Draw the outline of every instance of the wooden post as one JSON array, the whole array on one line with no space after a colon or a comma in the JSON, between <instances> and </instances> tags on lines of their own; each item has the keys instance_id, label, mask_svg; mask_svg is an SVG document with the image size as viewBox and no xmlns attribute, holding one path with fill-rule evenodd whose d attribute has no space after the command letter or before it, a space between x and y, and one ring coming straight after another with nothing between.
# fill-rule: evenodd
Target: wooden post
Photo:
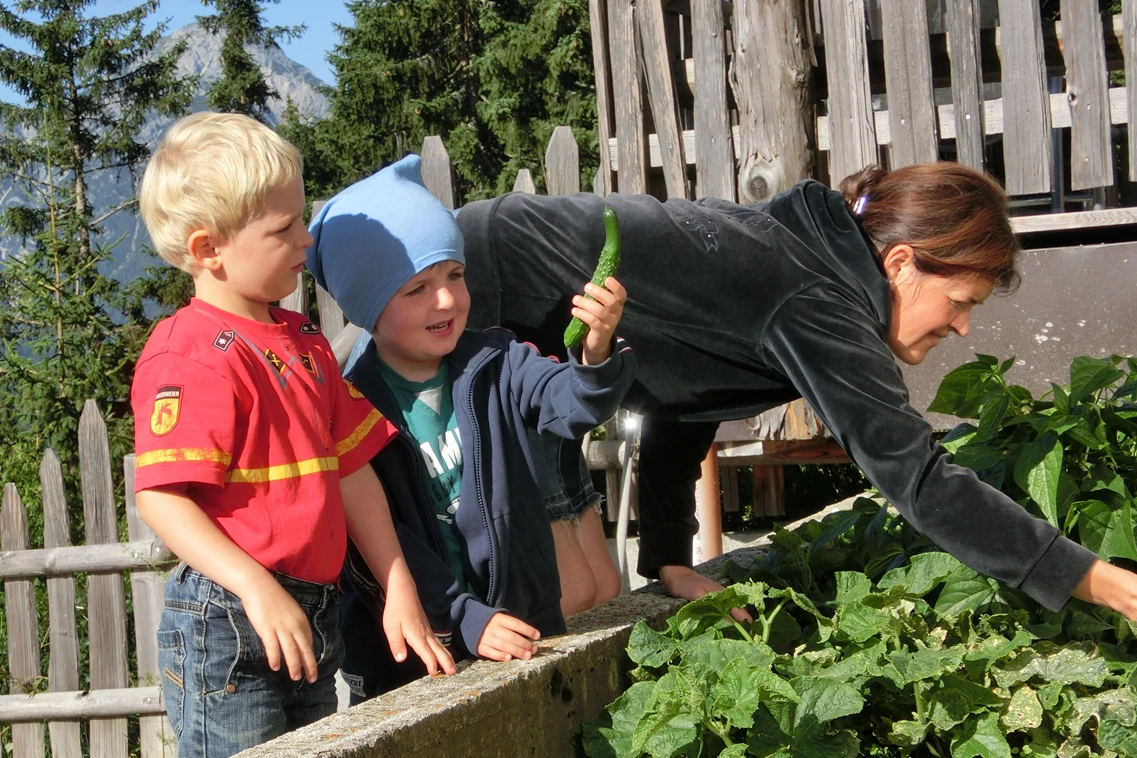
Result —
<instances>
[{"instance_id":1,"label":"wooden post","mask_svg":"<svg viewBox=\"0 0 1137 758\"><path fill-rule=\"evenodd\" d=\"M164 606L165 576L153 571L135 571L130 574L135 624L135 637L138 681L141 686L161 684L161 673L158 663L157 632ZM176 738L167 715L140 715L140 745L142 758L174 758ZM140 517L137 511L134 494L135 456L130 454L124 458L124 476L129 540L136 541L157 539L157 535Z\"/></svg>"},{"instance_id":2,"label":"wooden post","mask_svg":"<svg viewBox=\"0 0 1137 758\"><path fill-rule=\"evenodd\" d=\"M999 0L1002 72L1004 156L1007 195L1051 192L1052 187L1052 122L1045 76L1046 70L1042 38L1040 10L1038 0Z\"/></svg>"},{"instance_id":3,"label":"wooden post","mask_svg":"<svg viewBox=\"0 0 1137 758\"><path fill-rule=\"evenodd\" d=\"M734 152L727 95L726 40L726 26L722 0L691 0L693 59L698 62L695 68L694 120L696 147L696 197L736 200ZM735 66L742 65L736 51ZM740 31L735 26L736 39Z\"/></svg>"},{"instance_id":4,"label":"wooden post","mask_svg":"<svg viewBox=\"0 0 1137 758\"><path fill-rule=\"evenodd\" d=\"M979 0L954 0L947 5L948 38L957 158L960 163L981 171L985 168L984 111L982 103L982 71L979 41Z\"/></svg>"},{"instance_id":5,"label":"wooden post","mask_svg":"<svg viewBox=\"0 0 1137 758\"><path fill-rule=\"evenodd\" d=\"M530 170L526 168L519 169L519 170L512 189L515 192L521 192L531 194L536 194L536 187Z\"/></svg>"},{"instance_id":6,"label":"wooden post","mask_svg":"<svg viewBox=\"0 0 1137 758\"><path fill-rule=\"evenodd\" d=\"M648 168L647 141L644 126L643 98L640 61L637 52L635 5L633 0L608 0L609 50L612 72L615 131L617 143L617 189L626 195L647 192L647 172Z\"/></svg>"},{"instance_id":7,"label":"wooden post","mask_svg":"<svg viewBox=\"0 0 1137 758\"><path fill-rule=\"evenodd\" d=\"M739 200L745 203L764 201L810 175L813 159L811 145L815 142L812 91L812 66L809 59L809 32L805 20L803 0L772 0L768 2L748 2L735 4L734 25L735 52L732 66L733 86L739 114L740 168L738 182Z\"/></svg>"},{"instance_id":8,"label":"wooden post","mask_svg":"<svg viewBox=\"0 0 1137 758\"><path fill-rule=\"evenodd\" d=\"M599 165L593 187L593 191L602 196L609 194L613 187L612 169L609 150L610 139L613 135L613 113L611 73L608 44L608 0L589 0L590 29L593 53L597 101L599 156Z\"/></svg>"},{"instance_id":9,"label":"wooden post","mask_svg":"<svg viewBox=\"0 0 1137 758\"><path fill-rule=\"evenodd\" d=\"M821 0L825 44L829 110L829 140L830 184L835 187L843 178L879 161L874 120L869 88L865 0Z\"/></svg>"},{"instance_id":10,"label":"wooden post","mask_svg":"<svg viewBox=\"0 0 1137 758\"><path fill-rule=\"evenodd\" d=\"M448 154L442 141L439 136L427 136L424 140L421 153L423 181L428 191L443 203L446 208L452 210L457 207L457 200L454 187L453 170Z\"/></svg>"},{"instance_id":11,"label":"wooden post","mask_svg":"<svg viewBox=\"0 0 1137 758\"><path fill-rule=\"evenodd\" d=\"M123 577L117 572L99 574L91 573L88 577L88 635L90 655L90 683L92 689L119 689L128 687L127 643ZM84 405L79 426L79 450L86 539L88 545L118 542L116 511L111 475L109 449L105 423L94 401L89 399ZM92 758L120 758L127 754L127 722L125 718L111 719L92 719L90 726L90 753Z\"/></svg>"},{"instance_id":12,"label":"wooden post","mask_svg":"<svg viewBox=\"0 0 1137 758\"><path fill-rule=\"evenodd\" d=\"M554 129L545 153L545 173L546 191L548 195L566 195L580 192L580 176L579 149L571 128L567 126L559 126Z\"/></svg>"},{"instance_id":13,"label":"wooden post","mask_svg":"<svg viewBox=\"0 0 1137 758\"><path fill-rule=\"evenodd\" d=\"M69 692L79 690L79 650L75 602L75 580L73 576L53 576L46 579L48 596L50 657L49 662L49 689L53 692ZM59 459L52 449L47 449L41 464L40 473L44 514L44 547L48 549L68 547L71 543L66 497ZM53 758L82 758L80 722L73 721L52 721L48 723Z\"/></svg>"},{"instance_id":14,"label":"wooden post","mask_svg":"<svg viewBox=\"0 0 1137 758\"><path fill-rule=\"evenodd\" d=\"M1126 98L1130 123L1137 120L1137 0L1123 0L1123 34ZM1137 181L1137 126L1131 123L1128 129L1129 177L1131 181Z\"/></svg>"},{"instance_id":15,"label":"wooden post","mask_svg":"<svg viewBox=\"0 0 1137 758\"><path fill-rule=\"evenodd\" d=\"M39 632L34 581L29 579L17 580L8 579L5 584L6 619L8 634L8 660L11 679L10 691L14 694L31 693L37 691L40 677ZM29 548L26 512L15 485L10 483L4 485L2 502L0 506L0 551L23 551ZM12 724L13 755L41 758L45 755L44 731L42 723Z\"/></svg>"},{"instance_id":16,"label":"wooden post","mask_svg":"<svg viewBox=\"0 0 1137 758\"><path fill-rule=\"evenodd\" d=\"M1070 154L1070 178L1072 190L1114 186L1114 178L1109 98L1102 23L1096 6L1083 0L1061 0L1060 5L1065 42L1063 53L1066 64L1066 88L1071 117ZM1130 115L1129 121L1137 121L1137 116Z\"/></svg>"},{"instance_id":17,"label":"wooden post","mask_svg":"<svg viewBox=\"0 0 1137 758\"><path fill-rule=\"evenodd\" d=\"M785 515L784 484L784 471L781 465L754 465L752 477L754 498L753 515L773 517Z\"/></svg>"},{"instance_id":18,"label":"wooden post","mask_svg":"<svg viewBox=\"0 0 1137 758\"><path fill-rule=\"evenodd\" d=\"M932 163L938 159L938 128L932 90L931 58L926 3L909 0L881 0L885 62L891 142L890 164L892 168L915 164Z\"/></svg>"},{"instance_id":19,"label":"wooden post","mask_svg":"<svg viewBox=\"0 0 1137 758\"><path fill-rule=\"evenodd\" d=\"M641 0L636 7L642 44L643 62L667 194L668 197L686 198L686 172L678 113L678 106L672 74L671 56L667 43L662 0Z\"/></svg>"},{"instance_id":20,"label":"wooden post","mask_svg":"<svg viewBox=\"0 0 1137 758\"><path fill-rule=\"evenodd\" d=\"M718 443L713 443L701 464L701 473L695 487L696 513L698 531L695 537L694 554L694 561L696 565L722 554L722 518L718 461Z\"/></svg>"}]
</instances>

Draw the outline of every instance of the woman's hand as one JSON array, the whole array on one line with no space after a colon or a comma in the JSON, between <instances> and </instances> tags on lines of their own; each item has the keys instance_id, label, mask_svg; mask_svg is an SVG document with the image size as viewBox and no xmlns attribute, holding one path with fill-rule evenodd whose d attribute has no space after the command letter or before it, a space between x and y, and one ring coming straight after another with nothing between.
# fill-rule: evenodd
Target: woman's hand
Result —
<instances>
[{"instance_id":1,"label":"woman's hand","mask_svg":"<svg viewBox=\"0 0 1137 758\"><path fill-rule=\"evenodd\" d=\"M1083 579L1074 590L1073 596L1082 600L1113 609L1131 620L1137 621L1137 574L1110 564L1101 560L1097 560Z\"/></svg>"}]
</instances>

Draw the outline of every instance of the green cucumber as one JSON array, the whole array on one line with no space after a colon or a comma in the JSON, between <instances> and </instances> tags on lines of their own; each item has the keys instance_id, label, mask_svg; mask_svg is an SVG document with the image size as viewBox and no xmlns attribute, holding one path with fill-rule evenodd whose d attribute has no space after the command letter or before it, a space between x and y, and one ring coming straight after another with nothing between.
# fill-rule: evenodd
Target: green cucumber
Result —
<instances>
[{"instance_id":1,"label":"green cucumber","mask_svg":"<svg viewBox=\"0 0 1137 758\"><path fill-rule=\"evenodd\" d=\"M606 237L605 243L600 253L599 261L591 280L592 284L602 288L607 278L616 274L619 265L621 250L619 225L616 213L610 206L605 206L603 217L605 225ZM579 344L590 328L577 317L573 317L564 334L564 343L567 348L572 348ZM589 294L584 296L593 299Z\"/></svg>"}]
</instances>

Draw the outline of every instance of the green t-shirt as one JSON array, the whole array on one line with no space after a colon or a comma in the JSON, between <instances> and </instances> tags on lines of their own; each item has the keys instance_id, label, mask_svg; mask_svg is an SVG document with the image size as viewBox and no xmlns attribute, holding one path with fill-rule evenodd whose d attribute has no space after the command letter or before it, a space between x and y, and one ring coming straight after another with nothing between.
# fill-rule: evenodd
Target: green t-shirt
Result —
<instances>
[{"instance_id":1,"label":"green t-shirt","mask_svg":"<svg viewBox=\"0 0 1137 758\"><path fill-rule=\"evenodd\" d=\"M379 359L380 373L393 396L411 436L421 452L426 475L422 484L434 510L447 552L447 561L463 590L469 591L464 575L463 548L455 522L462 474L462 445L453 406L448 364L444 360L437 375L425 382L414 382L402 377Z\"/></svg>"}]
</instances>

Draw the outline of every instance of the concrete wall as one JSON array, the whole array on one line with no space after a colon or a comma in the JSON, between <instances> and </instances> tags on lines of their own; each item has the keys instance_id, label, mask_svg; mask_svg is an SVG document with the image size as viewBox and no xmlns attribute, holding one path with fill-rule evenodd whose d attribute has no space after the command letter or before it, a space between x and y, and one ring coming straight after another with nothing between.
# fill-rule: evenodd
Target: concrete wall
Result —
<instances>
[{"instance_id":1,"label":"concrete wall","mask_svg":"<svg viewBox=\"0 0 1137 758\"><path fill-rule=\"evenodd\" d=\"M458 675L423 679L240 754L244 758L319 756L325 758L566 758L579 755L574 744L580 728L627 688L630 666L625 651L631 628L640 618L659 628L683 603L666 595L661 585L653 583L568 620L569 633L540 642L538 655L531 660L503 663L484 661L462 662ZM748 562L769 543L765 536L741 535L723 541L727 547L745 545L698 567L701 574L722 581L727 560ZM849 506L853 497L808 518L815 519ZM628 564L635 566L634 554Z\"/></svg>"}]
</instances>

